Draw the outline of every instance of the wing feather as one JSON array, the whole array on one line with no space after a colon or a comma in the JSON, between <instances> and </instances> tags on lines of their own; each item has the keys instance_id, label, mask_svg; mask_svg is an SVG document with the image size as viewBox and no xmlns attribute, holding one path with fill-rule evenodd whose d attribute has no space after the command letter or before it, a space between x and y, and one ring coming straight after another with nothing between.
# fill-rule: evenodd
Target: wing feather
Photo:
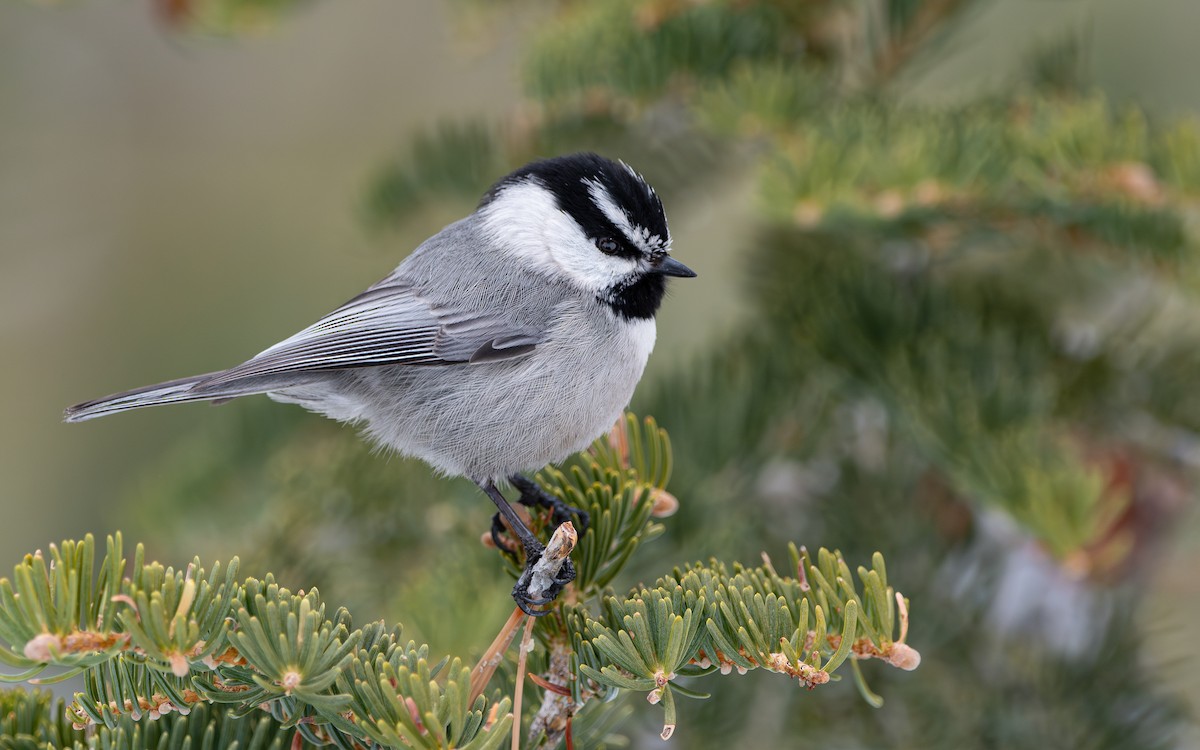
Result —
<instances>
[{"instance_id":1,"label":"wing feather","mask_svg":"<svg viewBox=\"0 0 1200 750\"><path fill-rule=\"evenodd\" d=\"M470 310L431 304L411 287L400 283L385 283L373 287L302 331L270 347L246 362L202 381L200 385L209 387L246 378L285 373L399 364L420 365L492 361L520 356L529 352L542 340L541 332L498 316L491 316Z\"/></svg>"}]
</instances>

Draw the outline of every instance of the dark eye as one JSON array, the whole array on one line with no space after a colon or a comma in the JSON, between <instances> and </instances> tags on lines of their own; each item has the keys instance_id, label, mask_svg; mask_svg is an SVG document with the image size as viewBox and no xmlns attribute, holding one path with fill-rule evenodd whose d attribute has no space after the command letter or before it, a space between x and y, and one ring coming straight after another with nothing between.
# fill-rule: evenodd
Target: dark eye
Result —
<instances>
[{"instance_id":1,"label":"dark eye","mask_svg":"<svg viewBox=\"0 0 1200 750\"><path fill-rule=\"evenodd\" d=\"M611 255L615 254L619 251L620 247L619 243L614 239L609 237L606 237L596 240L596 246L603 253Z\"/></svg>"}]
</instances>

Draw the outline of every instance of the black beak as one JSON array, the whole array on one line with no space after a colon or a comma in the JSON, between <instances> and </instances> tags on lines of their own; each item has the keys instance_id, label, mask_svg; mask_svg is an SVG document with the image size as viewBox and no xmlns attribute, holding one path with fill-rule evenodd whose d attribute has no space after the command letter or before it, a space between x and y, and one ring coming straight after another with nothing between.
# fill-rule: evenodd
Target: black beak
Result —
<instances>
[{"instance_id":1,"label":"black beak","mask_svg":"<svg viewBox=\"0 0 1200 750\"><path fill-rule=\"evenodd\" d=\"M695 272L677 260L669 256L664 255L661 260L651 266L652 272L665 276L669 276L687 278L692 278L698 276Z\"/></svg>"}]
</instances>

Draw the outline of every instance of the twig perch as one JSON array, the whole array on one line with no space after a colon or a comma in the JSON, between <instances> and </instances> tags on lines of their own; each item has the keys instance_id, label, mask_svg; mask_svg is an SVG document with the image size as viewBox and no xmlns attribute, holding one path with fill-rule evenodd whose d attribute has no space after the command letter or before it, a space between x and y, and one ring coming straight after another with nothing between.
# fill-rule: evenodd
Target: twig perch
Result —
<instances>
[{"instance_id":1,"label":"twig perch","mask_svg":"<svg viewBox=\"0 0 1200 750\"><path fill-rule=\"evenodd\" d=\"M532 597L539 598L546 590L552 586L561 569L568 559L578 540L578 536L571 521L566 521L556 529L538 562L534 565L528 590Z\"/></svg>"},{"instance_id":2,"label":"twig perch","mask_svg":"<svg viewBox=\"0 0 1200 750\"><path fill-rule=\"evenodd\" d=\"M518 665L513 702L512 750L519 750L520 746L521 720L521 712L528 653L533 649L532 632L535 621L533 617L527 616L523 637L519 649Z\"/></svg>"},{"instance_id":3,"label":"twig perch","mask_svg":"<svg viewBox=\"0 0 1200 750\"><path fill-rule=\"evenodd\" d=\"M516 607L487 650L473 669L471 675L470 695L468 704L472 704L482 693L493 675L516 634L518 627L526 615Z\"/></svg>"},{"instance_id":4,"label":"twig perch","mask_svg":"<svg viewBox=\"0 0 1200 750\"><path fill-rule=\"evenodd\" d=\"M529 589L531 594L536 597L554 580L577 543L578 536L572 524L568 520L557 528L539 561L535 564ZM489 647L471 672L470 704L483 692L513 640L520 624L526 616L518 607L514 610Z\"/></svg>"}]
</instances>

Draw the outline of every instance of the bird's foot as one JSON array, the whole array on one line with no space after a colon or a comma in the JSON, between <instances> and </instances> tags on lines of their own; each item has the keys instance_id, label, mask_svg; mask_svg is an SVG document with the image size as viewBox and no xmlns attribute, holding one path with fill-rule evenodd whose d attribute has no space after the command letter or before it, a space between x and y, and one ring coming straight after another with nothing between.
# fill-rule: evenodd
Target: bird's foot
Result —
<instances>
[{"instance_id":1,"label":"bird's foot","mask_svg":"<svg viewBox=\"0 0 1200 750\"><path fill-rule=\"evenodd\" d=\"M545 547L538 542L536 547L526 546L526 566L512 590L513 599L521 610L530 616L539 617L549 613L548 609L533 609L536 607L552 603L562 591L564 587L575 579L577 573L569 557L562 560L561 565L554 573L552 577L544 571L538 569Z\"/></svg>"},{"instance_id":2,"label":"bird's foot","mask_svg":"<svg viewBox=\"0 0 1200 750\"><path fill-rule=\"evenodd\" d=\"M582 536L590 526L590 514L581 508L569 505L559 498L549 493L534 481L520 474L515 474L509 477L510 483L520 491L519 503L527 507L537 507L551 510L551 516L555 528L568 520L578 520L578 533Z\"/></svg>"},{"instance_id":3,"label":"bird's foot","mask_svg":"<svg viewBox=\"0 0 1200 750\"><path fill-rule=\"evenodd\" d=\"M577 542L578 536L573 523L565 523L570 520L568 506L563 504L565 517L550 539L548 547L540 542L491 481L479 482L480 487L496 505L498 512L492 523L491 536L497 548L517 561L517 551L511 541L510 533L519 539L525 558L524 568L513 588L512 595L519 608L530 616L544 616L549 610L535 609L553 602L565 587L576 579L576 571L569 557ZM523 490L533 483L522 477L520 486ZM580 521L587 522L587 514L583 513ZM547 498L551 508L554 498Z\"/></svg>"}]
</instances>

